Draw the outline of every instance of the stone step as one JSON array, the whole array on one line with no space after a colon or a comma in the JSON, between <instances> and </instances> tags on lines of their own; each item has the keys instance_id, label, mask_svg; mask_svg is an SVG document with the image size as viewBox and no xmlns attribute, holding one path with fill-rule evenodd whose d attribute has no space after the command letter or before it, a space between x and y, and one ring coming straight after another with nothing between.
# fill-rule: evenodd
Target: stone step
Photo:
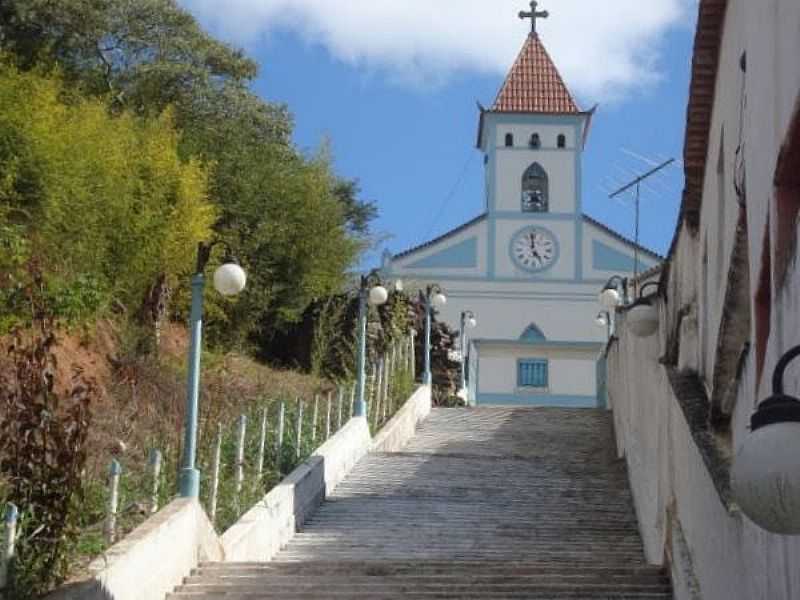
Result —
<instances>
[{"instance_id":1,"label":"stone step","mask_svg":"<svg viewBox=\"0 0 800 600\"><path fill-rule=\"evenodd\" d=\"M168 598L172 600L323 600L424 600L547 600L671 599L671 584L662 569L645 564L624 461L617 460L610 414L601 410L537 408L435 409L403 451L366 455L273 562L265 563L206 563L199 566Z\"/></svg>"}]
</instances>

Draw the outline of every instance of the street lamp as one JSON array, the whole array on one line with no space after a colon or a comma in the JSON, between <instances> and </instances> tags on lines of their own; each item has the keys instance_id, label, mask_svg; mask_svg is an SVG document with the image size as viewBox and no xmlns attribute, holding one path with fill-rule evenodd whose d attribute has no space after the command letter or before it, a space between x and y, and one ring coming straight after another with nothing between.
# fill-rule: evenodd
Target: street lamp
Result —
<instances>
[{"instance_id":1,"label":"street lamp","mask_svg":"<svg viewBox=\"0 0 800 600\"><path fill-rule=\"evenodd\" d=\"M203 242L198 243L196 270L191 283L192 292L191 301L190 326L191 337L188 358L188 381L182 466L179 479L179 490L182 497L198 497L200 475L196 465L196 456L202 331L203 301L205 282L204 271L210 259L213 248L218 245L224 245L226 253L222 266L217 268L213 276L214 287L221 295L230 296L238 294L246 287L246 274L233 256L229 245L220 239L209 243Z\"/></svg>"},{"instance_id":2,"label":"street lamp","mask_svg":"<svg viewBox=\"0 0 800 600\"><path fill-rule=\"evenodd\" d=\"M800 439L800 398L784 394L784 373L789 363L800 355L800 346L796 346L787 352L779 361L773 374L773 395L761 403L751 418L751 433L744 442L734 460L731 472L731 485L734 497L741 510L754 522L765 530L782 535L800 535Z\"/></svg>"},{"instance_id":3,"label":"street lamp","mask_svg":"<svg viewBox=\"0 0 800 600\"><path fill-rule=\"evenodd\" d=\"M378 269L374 269L367 274L361 277L359 291L357 374L356 391L355 416L366 417L365 387L366 381L366 344L368 309L368 305L379 306L387 302L389 293L381 283ZM402 289L402 283L399 279L395 284L395 289Z\"/></svg>"},{"instance_id":4,"label":"street lamp","mask_svg":"<svg viewBox=\"0 0 800 600\"><path fill-rule=\"evenodd\" d=\"M629 300L627 291L628 285L628 279L614 274L607 282L599 294L599 301L601 305L609 311L615 310L617 306L629 304Z\"/></svg>"},{"instance_id":5,"label":"street lamp","mask_svg":"<svg viewBox=\"0 0 800 600\"><path fill-rule=\"evenodd\" d=\"M462 311L460 318L460 329L461 351L461 389L466 389L466 364L467 358L466 329L467 327L471 329L477 327L477 321L473 312L468 310L469 311Z\"/></svg>"},{"instance_id":6,"label":"street lamp","mask_svg":"<svg viewBox=\"0 0 800 600\"><path fill-rule=\"evenodd\" d=\"M599 328L606 328L607 338L611 338L611 317L609 312L605 310L599 312L595 319L595 323Z\"/></svg>"},{"instance_id":7,"label":"street lamp","mask_svg":"<svg viewBox=\"0 0 800 600\"><path fill-rule=\"evenodd\" d=\"M652 297L644 297L644 290L652 285L658 287L658 282L652 281L644 284L639 291L639 296L635 302L627 309L626 318L626 324L634 335L641 338L651 336L658 330L659 320L659 315L656 307L653 302Z\"/></svg>"},{"instance_id":8,"label":"street lamp","mask_svg":"<svg viewBox=\"0 0 800 600\"><path fill-rule=\"evenodd\" d=\"M425 327L425 361L423 377L423 383L427 385L432 385L431 358L431 322L432 312L434 308L441 308L446 304L447 299L443 292L442 288L437 284L427 285L425 299L425 310L426 314Z\"/></svg>"}]
</instances>

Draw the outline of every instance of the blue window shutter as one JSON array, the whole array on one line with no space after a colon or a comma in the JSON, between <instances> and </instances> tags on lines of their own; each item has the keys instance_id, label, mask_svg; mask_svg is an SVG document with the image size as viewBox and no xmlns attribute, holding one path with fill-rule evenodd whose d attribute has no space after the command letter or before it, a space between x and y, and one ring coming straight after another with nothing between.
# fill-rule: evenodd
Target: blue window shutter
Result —
<instances>
[{"instance_id":1,"label":"blue window shutter","mask_svg":"<svg viewBox=\"0 0 800 600\"><path fill-rule=\"evenodd\" d=\"M519 387L548 388L548 361L543 359L521 359L518 364L517 383Z\"/></svg>"}]
</instances>

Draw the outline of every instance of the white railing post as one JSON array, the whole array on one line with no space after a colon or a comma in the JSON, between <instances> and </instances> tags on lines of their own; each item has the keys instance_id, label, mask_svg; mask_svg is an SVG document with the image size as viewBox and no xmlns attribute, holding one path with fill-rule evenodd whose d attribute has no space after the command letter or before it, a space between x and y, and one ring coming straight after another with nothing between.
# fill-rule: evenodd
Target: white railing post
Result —
<instances>
[{"instance_id":1,"label":"white railing post","mask_svg":"<svg viewBox=\"0 0 800 600\"><path fill-rule=\"evenodd\" d=\"M262 409L261 418L259 442L259 447L257 465L257 482L261 482L263 475L266 447L267 442L268 422L267 408Z\"/></svg>"},{"instance_id":2,"label":"white railing post","mask_svg":"<svg viewBox=\"0 0 800 600\"><path fill-rule=\"evenodd\" d=\"M151 480L151 492L150 513L152 514L158 511L159 505L159 494L160 478L162 463L162 453L156 449L151 449L149 454L148 463L150 468Z\"/></svg>"},{"instance_id":3,"label":"white railing post","mask_svg":"<svg viewBox=\"0 0 800 600\"><path fill-rule=\"evenodd\" d=\"M412 382L416 382L416 357L415 340L416 332L412 329L410 332L410 337L409 344L410 348L409 367Z\"/></svg>"},{"instance_id":4,"label":"white railing post","mask_svg":"<svg viewBox=\"0 0 800 600\"><path fill-rule=\"evenodd\" d=\"M16 532L18 517L18 509L13 503L7 503L4 518L4 533L2 551L0 558L0 592L6 589L11 582L11 577L15 555L16 536Z\"/></svg>"},{"instance_id":5,"label":"white railing post","mask_svg":"<svg viewBox=\"0 0 800 600\"><path fill-rule=\"evenodd\" d=\"M313 411L312 420L312 446L316 447L317 430L317 426L319 410L319 394L315 394L314 399Z\"/></svg>"},{"instance_id":6,"label":"white railing post","mask_svg":"<svg viewBox=\"0 0 800 600\"><path fill-rule=\"evenodd\" d=\"M302 454L302 434L303 412L303 403L301 398L297 398L297 403L296 433L296 458L299 459Z\"/></svg>"},{"instance_id":7,"label":"white railing post","mask_svg":"<svg viewBox=\"0 0 800 600\"><path fill-rule=\"evenodd\" d=\"M337 431L341 429L342 425L343 415L343 408L344 392L342 387L338 385L337 402Z\"/></svg>"},{"instance_id":8,"label":"white railing post","mask_svg":"<svg viewBox=\"0 0 800 600\"><path fill-rule=\"evenodd\" d=\"M110 544L114 544L116 537L116 527L119 496L119 486L121 473L122 469L120 463L114 458L111 463L109 474L109 495L107 509L107 515L105 527L105 533L106 541Z\"/></svg>"},{"instance_id":9,"label":"white railing post","mask_svg":"<svg viewBox=\"0 0 800 600\"><path fill-rule=\"evenodd\" d=\"M349 418L352 418L354 415L355 402L356 388L356 384L354 383L351 387L350 403Z\"/></svg>"},{"instance_id":10,"label":"white railing post","mask_svg":"<svg viewBox=\"0 0 800 600\"><path fill-rule=\"evenodd\" d=\"M327 395L327 401L326 424L326 435L325 440L329 439L331 434L331 422L332 414L331 416L332 408L332 393L329 391Z\"/></svg>"},{"instance_id":11,"label":"white railing post","mask_svg":"<svg viewBox=\"0 0 800 600\"><path fill-rule=\"evenodd\" d=\"M276 443L277 463L278 472L282 474L282 453L285 422L285 402L282 400L279 405L278 432Z\"/></svg>"},{"instance_id":12,"label":"white railing post","mask_svg":"<svg viewBox=\"0 0 800 600\"><path fill-rule=\"evenodd\" d=\"M221 464L221 452L223 437L223 431L222 424L218 423L218 428L213 461L211 486L209 504L209 519L214 526L216 517Z\"/></svg>"},{"instance_id":13,"label":"white railing post","mask_svg":"<svg viewBox=\"0 0 800 600\"><path fill-rule=\"evenodd\" d=\"M244 454L246 434L247 420L246 415L241 415L238 421L237 432L236 460L235 483L236 504L238 511L239 497L242 490L244 479Z\"/></svg>"}]
</instances>

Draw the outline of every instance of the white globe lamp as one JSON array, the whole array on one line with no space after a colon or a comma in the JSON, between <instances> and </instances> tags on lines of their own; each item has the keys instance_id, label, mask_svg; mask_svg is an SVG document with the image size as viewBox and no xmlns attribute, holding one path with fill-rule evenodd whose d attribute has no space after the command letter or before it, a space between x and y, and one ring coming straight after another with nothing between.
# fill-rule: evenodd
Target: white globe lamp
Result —
<instances>
[{"instance_id":1,"label":"white globe lamp","mask_svg":"<svg viewBox=\"0 0 800 600\"><path fill-rule=\"evenodd\" d=\"M627 326L636 337L642 338L651 336L658 330L659 322L659 317L657 308L648 300L641 300L636 303L627 311L626 318L626 322Z\"/></svg>"},{"instance_id":2,"label":"white globe lamp","mask_svg":"<svg viewBox=\"0 0 800 600\"><path fill-rule=\"evenodd\" d=\"M475 328L477 325L477 321L475 317L469 317L467 321L467 326L470 328Z\"/></svg>"},{"instance_id":3,"label":"white globe lamp","mask_svg":"<svg viewBox=\"0 0 800 600\"><path fill-rule=\"evenodd\" d=\"M434 308L441 308L446 305L447 299L445 295L440 292L435 293L431 299L431 303Z\"/></svg>"},{"instance_id":4,"label":"white globe lamp","mask_svg":"<svg viewBox=\"0 0 800 600\"><path fill-rule=\"evenodd\" d=\"M736 502L747 517L763 529L776 534L787 535L800 535L800 399L783 393L783 374L789 362L800 355L800 345L783 356L776 367L773 377L773 395L761 403L751 418L751 432L736 454L731 471L731 487Z\"/></svg>"},{"instance_id":5,"label":"white globe lamp","mask_svg":"<svg viewBox=\"0 0 800 600\"><path fill-rule=\"evenodd\" d=\"M381 285L376 285L370 289L369 296L369 303L374 306L378 306L382 305L386 303L388 299L388 292L386 288Z\"/></svg>"},{"instance_id":6,"label":"white globe lamp","mask_svg":"<svg viewBox=\"0 0 800 600\"><path fill-rule=\"evenodd\" d=\"M247 277L245 271L237 264L233 262L227 262L216 269L213 276L213 283L216 290L221 294L225 296L235 296L245 289Z\"/></svg>"},{"instance_id":7,"label":"white globe lamp","mask_svg":"<svg viewBox=\"0 0 800 600\"><path fill-rule=\"evenodd\" d=\"M609 310L614 310L620 303L621 297L618 291L614 288L606 287L599 295L599 303L605 308Z\"/></svg>"}]
</instances>

